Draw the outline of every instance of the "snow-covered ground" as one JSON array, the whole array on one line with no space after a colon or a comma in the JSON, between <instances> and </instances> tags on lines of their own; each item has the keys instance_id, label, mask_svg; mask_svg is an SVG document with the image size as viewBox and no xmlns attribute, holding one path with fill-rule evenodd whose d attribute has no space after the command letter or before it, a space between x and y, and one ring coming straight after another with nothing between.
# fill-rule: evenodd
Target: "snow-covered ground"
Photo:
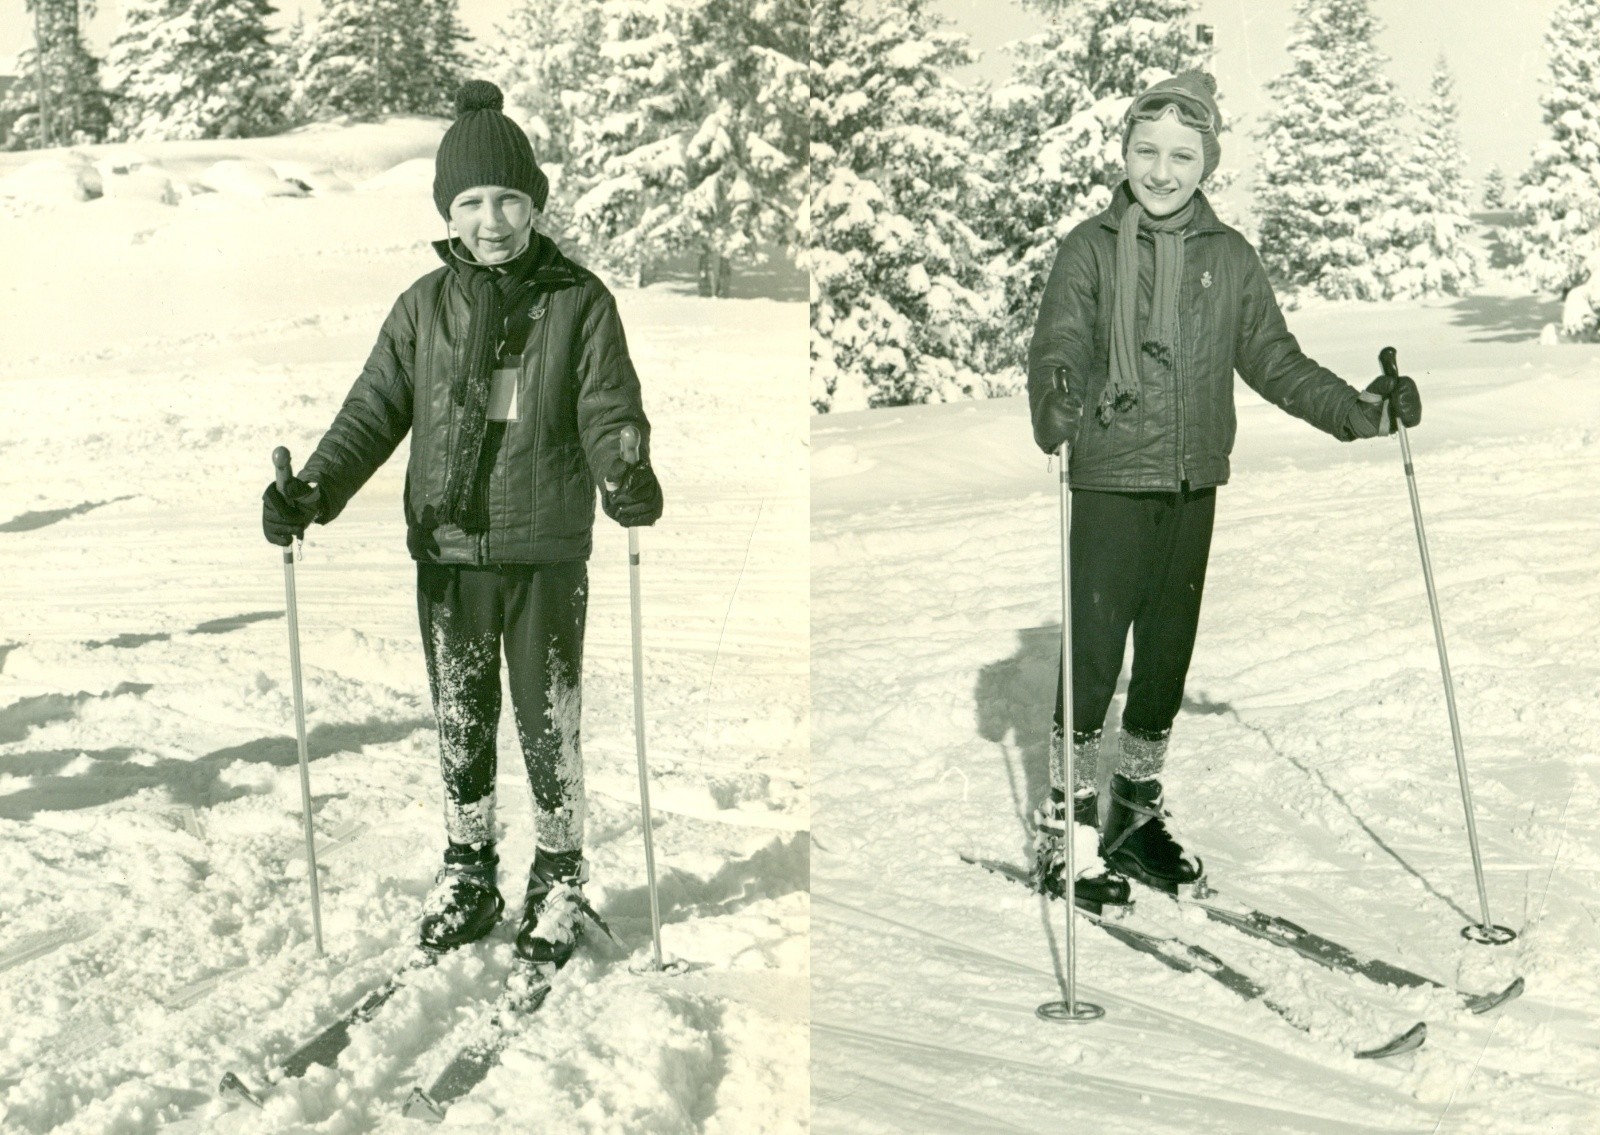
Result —
<instances>
[{"instance_id":1,"label":"snow-covered ground","mask_svg":"<svg viewBox=\"0 0 1600 1135\"><path fill-rule=\"evenodd\" d=\"M297 570L326 958L311 947L280 557L259 536L259 499L278 443L303 460L338 407L396 293L437 263L426 243L444 231L428 192L440 123L412 122L249 142L138 147L156 173L137 182L136 160L97 150L105 198L66 205L60 177L0 212L5 321L0 399L0 1127L26 1133L155 1132L181 1118L189 1131L354 1133L411 1130L397 1110L413 1083L432 1079L457 1032L482 1015L508 966L513 922L416 977L354 1040L336 1072L318 1069L274 1094L265 1113L226 1109L212 1094L226 1068L259 1082L272 1062L379 983L406 953L443 844L436 756L400 509L403 459L385 466L332 527L312 529ZM805 307L765 300L702 301L664 287L618 295L650 411L669 510L643 537L648 709L665 949L692 964L684 977L635 977L622 949L588 946L493 1074L448 1117L461 1131L788 1133L807 1127L808 899ZM584 716L594 903L641 958L650 932L633 747L625 534L602 520L592 561ZM527 792L508 719L501 733L502 884L515 915L532 842ZM220 192L190 193L191 182L228 158L267 161L316 190L309 196L260 196L261 167L236 167Z\"/></svg>"},{"instance_id":2,"label":"snow-covered ground","mask_svg":"<svg viewBox=\"0 0 1600 1135\"><path fill-rule=\"evenodd\" d=\"M997 1133L1477 1132L1509 1135L1600 1130L1600 526L1600 347L1536 345L1555 307L1502 289L1458 302L1311 306L1290 321L1311 354L1364 386L1387 344L1424 391L1425 422L1410 434L1476 797L1492 916L1520 933L1499 950L1466 943L1457 932L1479 916L1443 692L1398 446L1393 440L1341 445L1264 403L1241 384L1233 483L1223 489L1199 642L1165 780L1176 829L1201 853L1218 888L1350 945L1476 991L1526 977L1527 995L1483 1019L1453 1010L1432 993L1388 994L1202 920L1177 927L1280 992L1309 1035L1197 974L1177 974L1079 920L1078 995L1106 1007L1101 1022L1066 1027L1036 1020L1034 1007L1057 996L1064 909L957 861L961 851L1026 863L1026 815L1045 783L1044 757L1059 639L1056 482L1032 444L1022 399L819 418L812 427L812 787L814 863L812 1102L818 1132ZM1422 1016L1432 1028L1423 1050L1380 1064L1351 1055Z\"/></svg>"}]
</instances>

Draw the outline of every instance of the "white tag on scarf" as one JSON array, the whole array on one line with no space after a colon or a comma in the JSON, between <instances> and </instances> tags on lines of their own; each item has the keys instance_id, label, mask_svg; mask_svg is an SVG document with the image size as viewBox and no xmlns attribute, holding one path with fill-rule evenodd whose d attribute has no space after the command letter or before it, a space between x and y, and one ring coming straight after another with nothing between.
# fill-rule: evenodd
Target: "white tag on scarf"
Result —
<instances>
[{"instance_id":1,"label":"white tag on scarf","mask_svg":"<svg viewBox=\"0 0 1600 1135\"><path fill-rule=\"evenodd\" d=\"M501 359L497 367L492 373L487 418L493 421L518 421L518 388L521 371L521 356L510 356Z\"/></svg>"}]
</instances>

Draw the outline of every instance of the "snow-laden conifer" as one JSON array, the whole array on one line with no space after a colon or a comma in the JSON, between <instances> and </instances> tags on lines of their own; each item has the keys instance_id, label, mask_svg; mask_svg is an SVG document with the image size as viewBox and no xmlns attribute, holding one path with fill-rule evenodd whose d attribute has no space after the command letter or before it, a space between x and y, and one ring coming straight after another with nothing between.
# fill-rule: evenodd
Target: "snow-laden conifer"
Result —
<instances>
[{"instance_id":1,"label":"snow-laden conifer","mask_svg":"<svg viewBox=\"0 0 1600 1135\"><path fill-rule=\"evenodd\" d=\"M1567 302L1563 329L1569 337L1600 339L1600 303L1587 301L1588 291L1600 291L1600 281L1591 274L1600 257L1600 0L1562 0L1555 10L1545 37L1549 73L1541 99L1548 136L1534 147L1532 162L1512 200L1519 224L1506 233L1506 243L1528 282L1538 289L1571 298L1570 291L1584 286L1583 303Z\"/></svg>"},{"instance_id":2,"label":"snow-laden conifer","mask_svg":"<svg viewBox=\"0 0 1600 1135\"><path fill-rule=\"evenodd\" d=\"M586 79L595 96L582 118L574 120L567 174L575 197L571 209L581 245L596 252L602 263L618 274L637 279L667 242L665 234L687 188L685 117L687 90L684 5L676 0L603 0L599 5L598 70Z\"/></svg>"},{"instance_id":3,"label":"snow-laden conifer","mask_svg":"<svg viewBox=\"0 0 1600 1135\"><path fill-rule=\"evenodd\" d=\"M982 363L980 329L994 316L984 262L988 250L971 221L988 207L1003 207L983 173L984 158L974 147L968 92L953 78L952 69L974 59L965 37L945 29L928 0L813 0L811 7L810 126L811 240L804 258L812 276L811 363L813 404L820 412L968 397L982 384L973 372Z\"/></svg>"},{"instance_id":4,"label":"snow-laden conifer","mask_svg":"<svg viewBox=\"0 0 1600 1135\"><path fill-rule=\"evenodd\" d=\"M1470 183L1464 178L1465 159L1460 146L1454 76L1442 55L1432 72L1429 95L1415 118L1416 139L1396 168L1392 205L1380 211L1362 233L1376 250L1375 269L1390 296L1461 295L1475 284L1481 270L1480 257L1467 238L1471 228Z\"/></svg>"},{"instance_id":5,"label":"snow-laden conifer","mask_svg":"<svg viewBox=\"0 0 1600 1135\"><path fill-rule=\"evenodd\" d=\"M288 90L282 55L271 41L268 19L276 10L268 0L129 0L122 10L123 24L108 53L108 77L114 86L117 134L128 140L152 140L249 137L272 132L282 127Z\"/></svg>"},{"instance_id":6,"label":"snow-laden conifer","mask_svg":"<svg viewBox=\"0 0 1600 1135\"><path fill-rule=\"evenodd\" d=\"M1269 102L1256 135L1260 144L1255 188L1260 254L1275 282L1289 289L1305 289L1329 298L1382 299L1388 289L1373 260L1384 244L1378 235L1363 232L1363 224L1390 206L1398 105L1375 43L1378 25L1367 0L1298 0L1289 45L1291 68L1266 84Z\"/></svg>"},{"instance_id":7,"label":"snow-laden conifer","mask_svg":"<svg viewBox=\"0 0 1600 1135\"><path fill-rule=\"evenodd\" d=\"M695 253L701 265L702 293L726 296L732 263L760 261L776 245L796 254L798 211L806 191L808 14L806 0L690 0L686 10L692 34L683 40L687 52L683 109L685 184L682 200L660 233L671 249Z\"/></svg>"},{"instance_id":8,"label":"snow-laden conifer","mask_svg":"<svg viewBox=\"0 0 1600 1135\"><path fill-rule=\"evenodd\" d=\"M33 41L17 56L17 80L0 100L0 112L15 117L5 144L12 148L39 148L97 142L105 138L112 122L109 101L99 73L100 61L89 51L82 34L82 22L95 14L93 0L27 0L25 7Z\"/></svg>"},{"instance_id":9,"label":"snow-laden conifer","mask_svg":"<svg viewBox=\"0 0 1600 1135\"><path fill-rule=\"evenodd\" d=\"M297 37L294 84L294 111L301 120L346 115L363 119L398 113L451 115L455 91L466 76L467 64L461 47L468 37L457 16L457 0L329 0L305 34Z\"/></svg>"},{"instance_id":10,"label":"snow-laden conifer","mask_svg":"<svg viewBox=\"0 0 1600 1135\"><path fill-rule=\"evenodd\" d=\"M1504 174L1496 164L1490 167L1484 177L1481 200L1484 208L1490 210L1505 208L1507 197L1507 184Z\"/></svg>"}]
</instances>

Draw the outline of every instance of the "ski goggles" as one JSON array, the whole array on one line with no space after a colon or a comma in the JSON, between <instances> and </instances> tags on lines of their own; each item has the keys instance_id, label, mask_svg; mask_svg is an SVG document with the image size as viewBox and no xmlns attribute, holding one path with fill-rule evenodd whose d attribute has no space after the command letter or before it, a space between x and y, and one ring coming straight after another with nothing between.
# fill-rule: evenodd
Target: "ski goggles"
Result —
<instances>
[{"instance_id":1,"label":"ski goggles","mask_svg":"<svg viewBox=\"0 0 1600 1135\"><path fill-rule=\"evenodd\" d=\"M1179 123L1203 133L1215 133L1216 121L1214 114L1203 102L1181 91L1169 89L1163 89L1143 94L1135 98L1125 116L1129 123L1137 121L1152 122L1162 117L1169 108L1175 111Z\"/></svg>"}]
</instances>

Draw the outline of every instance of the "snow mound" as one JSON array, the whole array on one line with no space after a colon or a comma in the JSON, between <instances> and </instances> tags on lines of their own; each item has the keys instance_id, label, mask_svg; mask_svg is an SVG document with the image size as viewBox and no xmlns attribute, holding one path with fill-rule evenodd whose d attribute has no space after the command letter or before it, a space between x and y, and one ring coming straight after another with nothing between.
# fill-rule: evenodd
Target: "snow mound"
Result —
<instances>
[{"instance_id":1,"label":"snow mound","mask_svg":"<svg viewBox=\"0 0 1600 1135\"><path fill-rule=\"evenodd\" d=\"M130 168L122 167L126 172L102 173L103 195L107 198L141 201L164 205L177 205L181 196L180 191L166 171L160 168L159 162Z\"/></svg>"},{"instance_id":2,"label":"snow mound","mask_svg":"<svg viewBox=\"0 0 1600 1135\"><path fill-rule=\"evenodd\" d=\"M92 200L101 196L103 191L101 175L86 156L74 151L38 159L0 180L0 195L39 205L60 205Z\"/></svg>"},{"instance_id":3,"label":"snow mound","mask_svg":"<svg viewBox=\"0 0 1600 1135\"><path fill-rule=\"evenodd\" d=\"M196 179L197 184L219 193L243 197L260 198L280 196L303 197L308 195L307 189L282 178L264 161L253 159L225 159L210 166Z\"/></svg>"},{"instance_id":4,"label":"snow mound","mask_svg":"<svg viewBox=\"0 0 1600 1135\"><path fill-rule=\"evenodd\" d=\"M363 192L431 193L435 170L435 164L433 158L415 158L403 162L380 174L359 183L357 189Z\"/></svg>"},{"instance_id":5,"label":"snow mound","mask_svg":"<svg viewBox=\"0 0 1600 1135\"><path fill-rule=\"evenodd\" d=\"M311 194L323 194L331 192L347 192L353 189L352 184L326 164L300 161L273 161L270 166L278 176L288 182L301 185Z\"/></svg>"}]
</instances>

